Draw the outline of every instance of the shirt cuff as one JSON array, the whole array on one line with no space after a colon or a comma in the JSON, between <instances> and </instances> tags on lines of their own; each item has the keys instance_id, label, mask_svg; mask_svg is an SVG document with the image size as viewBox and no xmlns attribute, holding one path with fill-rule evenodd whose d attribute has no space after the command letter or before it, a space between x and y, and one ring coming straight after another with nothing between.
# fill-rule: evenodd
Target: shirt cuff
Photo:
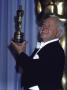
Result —
<instances>
[{"instance_id":1,"label":"shirt cuff","mask_svg":"<svg viewBox=\"0 0 67 90\"><path fill-rule=\"evenodd\" d=\"M33 86L28 89L32 90L40 90L38 85L34 86Z\"/></svg>"}]
</instances>

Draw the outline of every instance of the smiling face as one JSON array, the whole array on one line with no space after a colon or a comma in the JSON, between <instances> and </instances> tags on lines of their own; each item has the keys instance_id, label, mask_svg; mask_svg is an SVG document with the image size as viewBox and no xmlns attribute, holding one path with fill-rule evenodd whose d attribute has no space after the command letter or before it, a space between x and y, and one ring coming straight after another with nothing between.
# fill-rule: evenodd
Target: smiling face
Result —
<instances>
[{"instance_id":1,"label":"smiling face","mask_svg":"<svg viewBox=\"0 0 67 90\"><path fill-rule=\"evenodd\" d=\"M57 26L57 22L55 18L49 17L51 18L49 18L44 21L40 31L40 35L41 39L45 42L52 39L56 38L58 31Z\"/></svg>"}]
</instances>

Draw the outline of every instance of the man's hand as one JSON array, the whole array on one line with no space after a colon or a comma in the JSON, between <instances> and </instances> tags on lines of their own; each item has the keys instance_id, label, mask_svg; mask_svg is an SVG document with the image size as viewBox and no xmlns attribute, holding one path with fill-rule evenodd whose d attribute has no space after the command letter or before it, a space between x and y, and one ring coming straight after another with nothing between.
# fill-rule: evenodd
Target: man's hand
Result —
<instances>
[{"instance_id":1,"label":"man's hand","mask_svg":"<svg viewBox=\"0 0 67 90\"><path fill-rule=\"evenodd\" d=\"M17 52L19 54L26 51L26 42L25 41L21 43L16 43L12 41L12 43L11 41L12 45Z\"/></svg>"}]
</instances>

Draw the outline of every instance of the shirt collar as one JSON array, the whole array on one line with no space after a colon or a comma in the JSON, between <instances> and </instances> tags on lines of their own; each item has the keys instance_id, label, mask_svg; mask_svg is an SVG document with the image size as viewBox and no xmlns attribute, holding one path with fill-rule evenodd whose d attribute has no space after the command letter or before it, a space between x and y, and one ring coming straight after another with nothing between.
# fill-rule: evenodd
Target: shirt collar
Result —
<instances>
[{"instance_id":1,"label":"shirt collar","mask_svg":"<svg viewBox=\"0 0 67 90\"><path fill-rule=\"evenodd\" d=\"M57 38L57 39L53 39L46 42L37 42L37 47L38 49L43 47L50 43L60 40Z\"/></svg>"}]
</instances>

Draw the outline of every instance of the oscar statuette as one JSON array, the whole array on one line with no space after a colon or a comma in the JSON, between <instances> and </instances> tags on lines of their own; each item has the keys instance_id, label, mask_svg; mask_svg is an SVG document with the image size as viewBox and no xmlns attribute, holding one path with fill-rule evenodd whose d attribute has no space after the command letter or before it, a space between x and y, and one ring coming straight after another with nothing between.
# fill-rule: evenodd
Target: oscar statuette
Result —
<instances>
[{"instance_id":1,"label":"oscar statuette","mask_svg":"<svg viewBox=\"0 0 67 90\"><path fill-rule=\"evenodd\" d=\"M17 11L16 12L16 16L14 17L15 25L15 29L14 36L12 40L13 41L16 43L22 43L24 40L24 33L20 30L22 30L22 19L24 12L22 9L22 6L20 4L19 7ZM13 56L14 56L15 60L17 60L18 54L15 50L11 42L8 47Z\"/></svg>"},{"instance_id":2,"label":"oscar statuette","mask_svg":"<svg viewBox=\"0 0 67 90\"><path fill-rule=\"evenodd\" d=\"M20 43L24 41L24 34L25 33L21 32L22 28L22 19L24 12L22 9L22 6L20 5L18 10L16 11L17 15L15 17L15 30L14 37L13 41L17 43Z\"/></svg>"}]
</instances>

